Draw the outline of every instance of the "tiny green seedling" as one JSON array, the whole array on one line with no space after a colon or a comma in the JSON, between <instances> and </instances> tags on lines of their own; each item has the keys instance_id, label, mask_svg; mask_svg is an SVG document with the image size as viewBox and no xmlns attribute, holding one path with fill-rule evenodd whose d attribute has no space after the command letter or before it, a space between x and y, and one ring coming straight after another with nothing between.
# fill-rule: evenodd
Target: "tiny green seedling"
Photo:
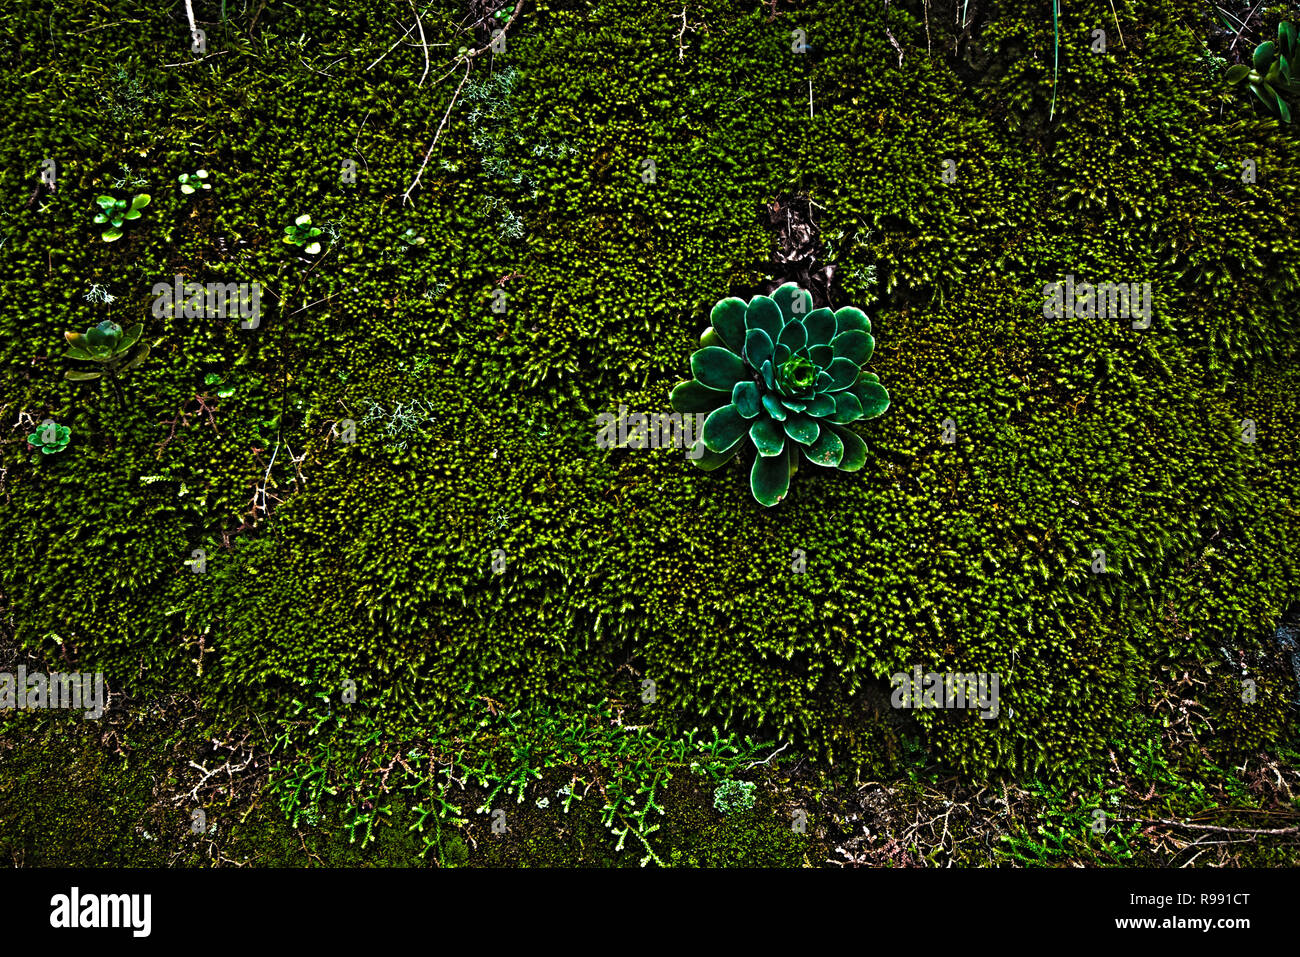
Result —
<instances>
[{"instance_id":1,"label":"tiny green seedling","mask_svg":"<svg viewBox=\"0 0 1300 957\"><path fill-rule=\"evenodd\" d=\"M312 221L309 214L302 214L295 219L294 223L285 228L284 242L290 244L304 247L304 252L309 255L317 255L321 250L321 244L314 240L324 232L318 227L312 226Z\"/></svg>"},{"instance_id":2,"label":"tiny green seedling","mask_svg":"<svg viewBox=\"0 0 1300 957\"><path fill-rule=\"evenodd\" d=\"M201 169L191 174L187 173L183 173L178 177L178 181L181 185L181 192L187 195L194 193L200 189L210 190L212 185L204 181L210 176L206 170Z\"/></svg>"},{"instance_id":3,"label":"tiny green seedling","mask_svg":"<svg viewBox=\"0 0 1300 957\"><path fill-rule=\"evenodd\" d=\"M226 398L235 394L237 388L232 384L225 384L223 376L216 373L207 373L204 378L204 384L208 386L220 386L216 391L217 398Z\"/></svg>"},{"instance_id":4,"label":"tiny green seedling","mask_svg":"<svg viewBox=\"0 0 1300 957\"><path fill-rule=\"evenodd\" d=\"M107 242L115 241L123 235L122 227L124 222L141 218L140 210L151 202L150 195L141 193L134 196L130 201L105 195L97 197L96 202L102 210L92 220L97 224L108 224L102 235L102 239Z\"/></svg>"},{"instance_id":5,"label":"tiny green seedling","mask_svg":"<svg viewBox=\"0 0 1300 957\"><path fill-rule=\"evenodd\" d=\"M511 15L512 15L515 9L515 5L509 5L511 6L501 8L494 12L493 17L499 21L507 19Z\"/></svg>"}]
</instances>

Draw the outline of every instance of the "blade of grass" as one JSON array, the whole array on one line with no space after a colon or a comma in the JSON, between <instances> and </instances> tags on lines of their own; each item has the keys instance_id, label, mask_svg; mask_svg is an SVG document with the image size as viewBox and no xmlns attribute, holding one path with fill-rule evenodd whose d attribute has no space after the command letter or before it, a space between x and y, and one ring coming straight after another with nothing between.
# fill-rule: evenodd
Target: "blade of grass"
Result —
<instances>
[{"instance_id":1,"label":"blade of grass","mask_svg":"<svg viewBox=\"0 0 1300 957\"><path fill-rule=\"evenodd\" d=\"M1053 0L1054 55L1054 68L1052 100L1049 112L1049 122L1054 116L1054 105L1056 97L1057 79L1059 72L1059 0Z\"/></svg>"}]
</instances>

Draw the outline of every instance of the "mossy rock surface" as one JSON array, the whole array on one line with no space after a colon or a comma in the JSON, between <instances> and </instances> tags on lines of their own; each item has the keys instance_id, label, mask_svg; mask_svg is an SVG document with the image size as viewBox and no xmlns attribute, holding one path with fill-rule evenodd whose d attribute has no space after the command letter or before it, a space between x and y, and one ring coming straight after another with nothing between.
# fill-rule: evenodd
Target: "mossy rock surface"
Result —
<instances>
[{"instance_id":1,"label":"mossy rock surface","mask_svg":"<svg viewBox=\"0 0 1300 957\"><path fill-rule=\"evenodd\" d=\"M0 406L69 425L77 441L36 464L14 440L3 445L0 594L23 647L46 656L65 646L118 690L140 696L189 690L217 704L287 710L294 695L338 694L347 682L395 728L456 727L479 694L516 706L575 707L655 682L654 719L680 729L707 722L794 739L811 753L879 771L896 762L899 721L915 722L935 757L971 777L1074 774L1097 763L1156 665L1264 643L1300 581L1295 343L1300 166L1295 137L1198 72L1199 41L1172 0L1143 0L1122 13L1124 42L1094 56L1079 29L1065 32L1053 108L1050 12L1036 4L1001 12L974 32L989 67L976 78L926 41L921 7L859 12L820 2L778 18L722 0L691 5L692 33L634 2L530 6L492 67L481 57L448 114L462 72L423 74L419 49L386 49L386 4L366 0L339 18L318 7L267 9L208 32L215 59L189 67L174 16L125 1L95 16L142 22L63 39L24 28L15 62L45 65L0 74L15 120L0 137L0 178L9 207ZM801 468L779 508L754 503L743 464L705 474L676 452L598 449L595 416L619 408L664 413L717 299L758 282L773 241L755 211L792 192L812 198L845 303L869 309L877 345L870 367L894 398L888 414L857 427L870 456L857 474ZM119 412L106 386L65 381L61 334L104 318L145 323L152 356L122 378L128 406ZM881 703L890 675L915 668L1000 674L1000 716L927 710L900 718ZM224 319L153 318L151 286L180 272L203 281L261 281L267 288L257 329ZM1151 328L1116 319L1043 316L1044 285L1069 276L1088 282L1151 282ZM123 177L123 163L155 198L117 243L101 243L90 222L94 197ZM1241 720L1240 749L1282 738L1288 722L1282 684ZM303 259L279 237L303 211L325 230L322 256ZM27 205L34 163L47 154L59 162L59 190ZM1108 2L1073 4L1074 24L1112 22ZM184 197L175 176L202 166L213 189ZM447 41L435 24L460 17L449 5L424 14L430 43ZM790 29L806 24L814 55L792 52ZM173 37L174 44L142 53L128 36ZM119 297L107 306L83 300L92 281ZM35 4L20 4L14 23L45 23ZM147 496L145 476L184 484ZM1258 182L1242 183L1240 159L1256 162ZM884 26L907 48L900 66Z\"/></svg>"}]
</instances>

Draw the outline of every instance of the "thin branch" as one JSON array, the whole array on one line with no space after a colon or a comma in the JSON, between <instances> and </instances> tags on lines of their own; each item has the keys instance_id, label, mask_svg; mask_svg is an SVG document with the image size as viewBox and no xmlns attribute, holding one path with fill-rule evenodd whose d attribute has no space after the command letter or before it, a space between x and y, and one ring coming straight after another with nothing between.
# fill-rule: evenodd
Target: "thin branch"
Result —
<instances>
[{"instance_id":1,"label":"thin branch","mask_svg":"<svg viewBox=\"0 0 1300 957\"><path fill-rule=\"evenodd\" d=\"M524 4L522 0L517 1L514 11L502 29L502 36L508 33L511 26L515 23L521 12ZM477 51L471 51L463 55L468 59L473 59L491 50L492 46L491 42Z\"/></svg>"},{"instance_id":2,"label":"thin branch","mask_svg":"<svg viewBox=\"0 0 1300 957\"><path fill-rule=\"evenodd\" d=\"M397 46L402 43L405 38L414 28L414 26L407 29L406 33L396 41L378 58L366 68L367 72L380 62Z\"/></svg>"},{"instance_id":3,"label":"thin branch","mask_svg":"<svg viewBox=\"0 0 1300 957\"><path fill-rule=\"evenodd\" d=\"M299 58L300 62L310 71L329 78L334 78L333 75L317 70L300 57Z\"/></svg>"},{"instance_id":4,"label":"thin branch","mask_svg":"<svg viewBox=\"0 0 1300 957\"><path fill-rule=\"evenodd\" d=\"M1110 4L1112 8L1112 12L1114 17L1119 34L1122 48L1126 48L1122 32L1122 28L1120 25L1114 4L1114 0L1110 0Z\"/></svg>"},{"instance_id":5,"label":"thin branch","mask_svg":"<svg viewBox=\"0 0 1300 957\"><path fill-rule=\"evenodd\" d=\"M188 67L212 58L223 55L230 51L220 51L198 59L185 62L163 64L164 67Z\"/></svg>"},{"instance_id":6,"label":"thin branch","mask_svg":"<svg viewBox=\"0 0 1300 957\"><path fill-rule=\"evenodd\" d=\"M889 0L885 0L884 11L886 20L885 31L887 37L898 54L898 67L902 66L904 56L903 51L887 25L887 18L889 6Z\"/></svg>"},{"instance_id":7,"label":"thin branch","mask_svg":"<svg viewBox=\"0 0 1300 957\"><path fill-rule=\"evenodd\" d=\"M1243 23L1243 31L1236 34L1228 52L1231 55L1237 43L1240 39L1248 25L1249 21L1259 9L1264 0L1260 0L1255 6L1247 15L1246 19Z\"/></svg>"},{"instance_id":8,"label":"thin branch","mask_svg":"<svg viewBox=\"0 0 1300 957\"><path fill-rule=\"evenodd\" d=\"M1237 834L1270 835L1276 836L1294 834L1300 834L1300 827L1267 829L1226 827L1213 825L1197 824L1170 819L1156 818L1135 818L1133 819L1114 819L1126 823L1166 824L1189 829L1209 831L1218 833Z\"/></svg>"},{"instance_id":9,"label":"thin branch","mask_svg":"<svg viewBox=\"0 0 1300 957\"><path fill-rule=\"evenodd\" d=\"M360 133L363 131L369 116L373 110L369 110L364 118L354 141L353 151L358 153L358 154L366 164L366 167L368 171L368 163L363 155L357 147L359 140Z\"/></svg>"},{"instance_id":10,"label":"thin branch","mask_svg":"<svg viewBox=\"0 0 1300 957\"><path fill-rule=\"evenodd\" d=\"M289 314L291 316L296 315L301 312L314 305L330 300L332 297L332 292L331 294L321 299L319 299L300 308Z\"/></svg>"},{"instance_id":11,"label":"thin branch","mask_svg":"<svg viewBox=\"0 0 1300 957\"><path fill-rule=\"evenodd\" d=\"M679 60L684 60L685 49L683 40L684 36L687 31L694 32L694 28L688 26L686 18L687 8L684 6L681 16L682 20L682 27L677 36Z\"/></svg>"},{"instance_id":12,"label":"thin branch","mask_svg":"<svg viewBox=\"0 0 1300 957\"><path fill-rule=\"evenodd\" d=\"M421 166L414 179L403 195L401 204L406 205L413 190L418 184L440 135L448 120L451 111L460 93L468 79L471 71L469 57L465 56L465 74L450 101L433 139L423 159Z\"/></svg>"},{"instance_id":13,"label":"thin branch","mask_svg":"<svg viewBox=\"0 0 1300 957\"><path fill-rule=\"evenodd\" d=\"M427 43L423 29L420 15L414 6L413 0L408 0L408 4L415 15L423 51L425 64L423 73L417 87L422 87L424 81L427 77L429 70L429 55Z\"/></svg>"},{"instance_id":14,"label":"thin branch","mask_svg":"<svg viewBox=\"0 0 1300 957\"><path fill-rule=\"evenodd\" d=\"M767 764L777 755L789 747L789 742L785 744L766 759L762 761L756 761L751 763L747 766L746 770L752 769L754 767Z\"/></svg>"},{"instance_id":15,"label":"thin branch","mask_svg":"<svg viewBox=\"0 0 1300 957\"><path fill-rule=\"evenodd\" d=\"M126 24L137 24L145 22L141 20L123 20L90 28L86 30L80 31L74 35L78 36L104 29Z\"/></svg>"}]
</instances>

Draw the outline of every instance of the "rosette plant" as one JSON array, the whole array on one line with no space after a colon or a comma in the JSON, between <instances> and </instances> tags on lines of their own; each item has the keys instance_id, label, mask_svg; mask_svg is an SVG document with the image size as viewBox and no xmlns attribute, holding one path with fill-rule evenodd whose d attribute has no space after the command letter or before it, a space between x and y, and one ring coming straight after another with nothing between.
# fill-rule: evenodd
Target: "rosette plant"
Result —
<instances>
[{"instance_id":1,"label":"rosette plant","mask_svg":"<svg viewBox=\"0 0 1300 957\"><path fill-rule=\"evenodd\" d=\"M313 226L310 214L304 213L295 218L294 223L285 228L283 241L288 244L305 247L303 251L309 255L317 255L321 250L321 244L314 240L324 232L321 228Z\"/></svg>"},{"instance_id":2,"label":"rosette plant","mask_svg":"<svg viewBox=\"0 0 1300 957\"><path fill-rule=\"evenodd\" d=\"M787 282L769 296L757 295L748 303L734 296L716 303L699 349L691 357L692 380L678 384L670 396L674 410L686 413L707 413L700 440L705 448L695 464L712 471L734 458L748 439L756 449L750 477L752 495L763 506L774 506L786 496L800 456L819 466L853 472L864 466L868 452L864 440L846 427L849 423L883 414L891 403L876 375L862 371L875 349L868 317L857 307L813 309L811 293Z\"/></svg>"},{"instance_id":3,"label":"rosette plant","mask_svg":"<svg viewBox=\"0 0 1300 957\"><path fill-rule=\"evenodd\" d=\"M149 204L151 200L150 195L142 193L134 196L130 201L106 195L97 196L96 202L101 211L94 216L93 223L107 226L101 237L106 242L115 241L123 235L122 228L125 222L141 218L140 210Z\"/></svg>"},{"instance_id":4,"label":"rosette plant","mask_svg":"<svg viewBox=\"0 0 1300 957\"><path fill-rule=\"evenodd\" d=\"M204 181L210 176L205 169L199 169L194 174L183 173L178 176L178 180L182 193L187 195L192 194L201 189L210 190L212 185Z\"/></svg>"},{"instance_id":5,"label":"rosette plant","mask_svg":"<svg viewBox=\"0 0 1300 957\"><path fill-rule=\"evenodd\" d=\"M35 432L27 436L27 442L31 448L47 455L56 453L66 448L70 441L71 428L56 423L51 420L46 420Z\"/></svg>"},{"instance_id":6,"label":"rosette plant","mask_svg":"<svg viewBox=\"0 0 1300 957\"><path fill-rule=\"evenodd\" d=\"M69 347L64 357L85 361L91 361L100 365L100 371L69 371L65 373L67 379L75 381L87 381L107 377L112 385L120 406L124 405L124 398L117 380L120 372L140 365L150 352L150 344L144 343L136 355L128 361L127 357L141 336L144 326L138 322L124 332L121 326L109 319L87 329L84 333L66 332L65 337Z\"/></svg>"},{"instance_id":7,"label":"rosette plant","mask_svg":"<svg viewBox=\"0 0 1300 957\"><path fill-rule=\"evenodd\" d=\"M1259 45L1253 53L1250 64L1240 64L1232 67L1225 74L1225 82L1231 86L1246 82L1250 90L1269 111L1286 123L1291 123L1291 112L1287 100L1300 92L1300 77L1293 79L1293 71L1300 70L1300 39L1293 24L1283 20L1278 26L1278 41L1267 41Z\"/></svg>"}]
</instances>

